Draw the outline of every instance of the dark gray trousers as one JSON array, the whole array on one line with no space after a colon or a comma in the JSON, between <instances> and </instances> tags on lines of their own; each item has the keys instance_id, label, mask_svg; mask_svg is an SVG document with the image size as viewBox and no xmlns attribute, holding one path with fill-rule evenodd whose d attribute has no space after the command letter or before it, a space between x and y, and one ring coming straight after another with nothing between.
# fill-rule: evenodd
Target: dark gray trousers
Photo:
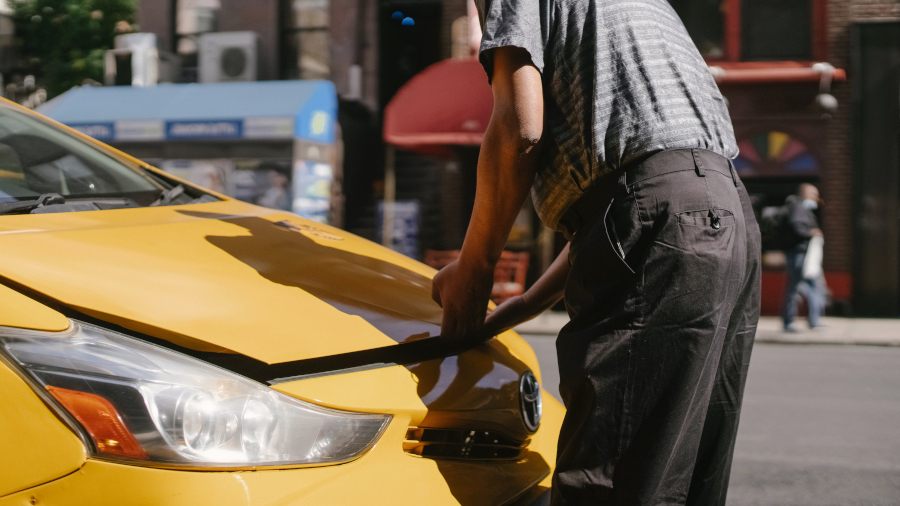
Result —
<instances>
[{"instance_id":1,"label":"dark gray trousers","mask_svg":"<svg viewBox=\"0 0 900 506\"><path fill-rule=\"evenodd\" d=\"M571 269L564 298L572 321L562 330L557 341L561 395L568 410L561 430L553 489L553 505L724 505L740 411L741 401L759 314L760 266L760 234L746 191L726 159L707 150L666 150L627 170L605 194L582 201L567 215L567 227L575 231L570 250Z\"/></svg>"}]
</instances>

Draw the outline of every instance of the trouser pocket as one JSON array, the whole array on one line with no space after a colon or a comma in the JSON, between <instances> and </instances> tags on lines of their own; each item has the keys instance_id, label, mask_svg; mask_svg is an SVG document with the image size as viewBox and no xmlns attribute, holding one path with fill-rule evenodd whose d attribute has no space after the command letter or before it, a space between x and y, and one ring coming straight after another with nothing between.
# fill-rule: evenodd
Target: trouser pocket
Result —
<instances>
[{"instance_id":1,"label":"trouser pocket","mask_svg":"<svg viewBox=\"0 0 900 506\"><path fill-rule=\"evenodd\" d=\"M599 203L595 220L577 232L571 244L570 257L571 268L565 291L565 300L570 317L574 318L588 307L615 305L619 297L625 295L623 288L634 276L635 270L629 263L629 252L640 231L640 224L632 196L619 194L615 196L608 195Z\"/></svg>"},{"instance_id":2,"label":"trouser pocket","mask_svg":"<svg viewBox=\"0 0 900 506\"><path fill-rule=\"evenodd\" d=\"M603 223L607 245L612 251L620 266L624 268L628 273L633 274L636 270L629 264L628 255L637 239L640 229L640 225L637 215L633 197L629 195L625 195L613 199L607 207L603 219Z\"/></svg>"},{"instance_id":3,"label":"trouser pocket","mask_svg":"<svg viewBox=\"0 0 900 506\"><path fill-rule=\"evenodd\" d=\"M653 229L653 244L644 267L647 286L657 286L657 290L646 290L649 305L660 310L659 318L674 322L684 322L716 311L724 298L729 284L741 281L736 278L744 274L738 259L746 256L745 246L737 243L738 229L745 235L744 228L736 226L743 216L732 180L709 170L704 178L687 171L673 175L663 176L654 181L654 200L659 210ZM663 292L671 301L662 303Z\"/></svg>"},{"instance_id":4,"label":"trouser pocket","mask_svg":"<svg viewBox=\"0 0 900 506\"><path fill-rule=\"evenodd\" d=\"M706 209L702 210L677 213L676 217L679 224L689 226L694 226L718 230L724 227L733 227L735 224L735 218L731 211L724 209Z\"/></svg>"}]
</instances>

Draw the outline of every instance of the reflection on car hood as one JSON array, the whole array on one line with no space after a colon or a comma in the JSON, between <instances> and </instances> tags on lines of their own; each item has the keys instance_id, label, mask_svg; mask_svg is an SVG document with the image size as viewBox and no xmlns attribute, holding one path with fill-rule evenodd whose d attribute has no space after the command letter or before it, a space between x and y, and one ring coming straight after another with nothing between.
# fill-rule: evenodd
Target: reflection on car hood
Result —
<instances>
[{"instance_id":1,"label":"reflection on car hood","mask_svg":"<svg viewBox=\"0 0 900 506\"><path fill-rule=\"evenodd\" d=\"M194 350L239 353L270 364L287 362L387 346L438 335L442 310L431 300L431 268L348 233L288 214L233 201L208 204L44 215L7 216L0 218L0 276L90 316Z\"/></svg>"}]
</instances>

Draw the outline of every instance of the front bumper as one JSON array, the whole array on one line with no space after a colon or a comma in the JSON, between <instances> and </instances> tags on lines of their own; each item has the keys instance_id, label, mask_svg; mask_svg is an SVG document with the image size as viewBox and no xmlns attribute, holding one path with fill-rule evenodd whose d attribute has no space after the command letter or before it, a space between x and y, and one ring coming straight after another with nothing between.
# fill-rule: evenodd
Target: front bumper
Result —
<instances>
[{"instance_id":1,"label":"front bumper","mask_svg":"<svg viewBox=\"0 0 900 506\"><path fill-rule=\"evenodd\" d=\"M434 460L410 455L401 448L409 425L409 417L396 416L374 449L355 461L340 465L299 469L231 472L180 471L130 466L90 459L75 472L52 482L0 498L0 506L30 506L36 504L65 504L70 506L193 505L339 505L364 504L368 506L401 504L491 506L515 503L529 504L550 486L550 476L555 462L557 439L565 408L544 392L544 414L540 428L533 436L523 459L516 461L490 461Z\"/></svg>"}]
</instances>

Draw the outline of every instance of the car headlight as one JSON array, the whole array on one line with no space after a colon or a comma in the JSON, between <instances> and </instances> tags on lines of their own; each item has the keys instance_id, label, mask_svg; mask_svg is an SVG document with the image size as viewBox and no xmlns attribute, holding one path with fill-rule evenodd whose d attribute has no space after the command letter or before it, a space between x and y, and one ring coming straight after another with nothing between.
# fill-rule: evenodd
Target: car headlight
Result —
<instances>
[{"instance_id":1,"label":"car headlight","mask_svg":"<svg viewBox=\"0 0 900 506\"><path fill-rule=\"evenodd\" d=\"M391 419L390 415L345 412L321 407L289 397L263 385L194 358L89 324L72 321L70 329L60 333L42 332L0 327L0 346L65 408L81 425L93 441L96 457L174 467L241 468L265 466L288 466L345 462L360 455L372 447Z\"/></svg>"}]
</instances>

